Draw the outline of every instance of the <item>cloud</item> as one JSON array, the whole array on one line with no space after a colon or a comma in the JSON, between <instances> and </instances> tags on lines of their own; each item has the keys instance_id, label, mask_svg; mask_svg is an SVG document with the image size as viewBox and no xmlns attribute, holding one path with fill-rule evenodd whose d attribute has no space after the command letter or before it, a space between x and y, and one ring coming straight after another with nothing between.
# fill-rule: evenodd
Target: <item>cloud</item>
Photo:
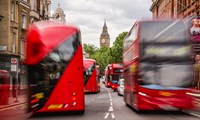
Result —
<instances>
[{"instance_id":1,"label":"cloud","mask_svg":"<svg viewBox=\"0 0 200 120\"><path fill-rule=\"evenodd\" d=\"M151 0L98 0L52 0L51 14L58 7L58 3L60 3L60 7L64 10L66 17L67 24L68 23L77 25L81 30L83 43L92 44L93 44L98 47L99 47L99 40L102 29L104 23L104 19L106 19L107 23L108 31L110 35L111 43L113 43L115 39L118 35L119 34L125 31L129 31L129 30L132 26L135 20L143 16L147 17L151 17L151 13L150 13L149 9L151 5Z\"/></svg>"}]
</instances>

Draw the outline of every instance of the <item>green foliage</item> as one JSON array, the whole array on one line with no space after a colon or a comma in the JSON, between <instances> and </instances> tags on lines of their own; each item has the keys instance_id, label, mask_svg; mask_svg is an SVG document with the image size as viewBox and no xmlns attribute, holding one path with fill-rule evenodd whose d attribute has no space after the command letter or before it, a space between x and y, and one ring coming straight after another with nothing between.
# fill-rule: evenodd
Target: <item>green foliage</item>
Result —
<instances>
[{"instance_id":1,"label":"green foliage","mask_svg":"<svg viewBox=\"0 0 200 120\"><path fill-rule=\"evenodd\" d=\"M114 43L113 42L113 47L110 49L112 49L112 53L114 61L115 62L122 62L123 61L122 57L123 49L123 41L127 33L128 32L124 32L120 34L119 34Z\"/></svg>"},{"instance_id":2,"label":"green foliage","mask_svg":"<svg viewBox=\"0 0 200 120\"><path fill-rule=\"evenodd\" d=\"M97 50L98 52L98 49L95 45L89 44L83 44L83 47L84 51L90 55L96 54L95 53Z\"/></svg>"},{"instance_id":3,"label":"green foliage","mask_svg":"<svg viewBox=\"0 0 200 120\"><path fill-rule=\"evenodd\" d=\"M126 36L127 32L123 32L117 36L115 41L114 42L112 47L111 48L103 47L99 49L96 46L88 44L84 44L83 47L86 53L88 53L90 56L90 58L95 59L97 62L99 64L101 73L102 73L107 65L114 62L122 62L123 43L124 37Z\"/></svg>"}]
</instances>

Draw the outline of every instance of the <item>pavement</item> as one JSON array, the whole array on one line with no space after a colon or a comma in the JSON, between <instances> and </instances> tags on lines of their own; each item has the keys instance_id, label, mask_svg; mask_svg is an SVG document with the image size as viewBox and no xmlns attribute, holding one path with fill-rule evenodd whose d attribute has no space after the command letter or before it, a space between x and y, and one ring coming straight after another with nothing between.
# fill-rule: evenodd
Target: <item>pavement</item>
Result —
<instances>
[{"instance_id":1,"label":"pavement","mask_svg":"<svg viewBox=\"0 0 200 120\"><path fill-rule=\"evenodd\" d=\"M0 111L1 111L10 107L16 106L18 105L27 103L27 93L22 90L13 92L12 90L9 90L5 91L1 91L0 95L1 94L3 96L0 96Z\"/></svg>"}]
</instances>

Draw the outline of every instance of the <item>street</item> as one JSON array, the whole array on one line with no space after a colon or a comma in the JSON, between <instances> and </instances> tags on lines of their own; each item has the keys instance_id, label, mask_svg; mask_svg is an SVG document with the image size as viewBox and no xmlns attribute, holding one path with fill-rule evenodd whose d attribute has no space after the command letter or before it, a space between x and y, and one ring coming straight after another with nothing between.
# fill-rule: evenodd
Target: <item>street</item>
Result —
<instances>
[{"instance_id":1,"label":"street","mask_svg":"<svg viewBox=\"0 0 200 120\"><path fill-rule=\"evenodd\" d=\"M156 111L140 113L137 113L132 109L126 106L123 100L123 97L117 95L117 93L112 91L113 90L105 88L102 84L101 91L101 92L97 94L86 94L85 96L86 102L85 100L86 106L85 113L83 114L68 114L64 113L60 114L54 114L48 115L50 114L40 115L36 115L32 117L28 118L28 120L77 120L134 120L132 119L139 120L160 120L162 117L162 120L199 120L199 118L191 115L180 112L170 112L162 111L164 112Z\"/></svg>"},{"instance_id":2,"label":"street","mask_svg":"<svg viewBox=\"0 0 200 120\"><path fill-rule=\"evenodd\" d=\"M117 92L113 92L111 89L107 88L102 85L101 88L101 92L96 94L86 94L85 97L85 112L84 114L74 113L57 113L43 114L35 115L30 117L30 114L25 114L26 106L25 104L13 106L14 107L9 107L4 109L0 109L1 113L0 117L4 120L26 120L24 119L33 120L134 120L132 119L139 120L160 120L162 117L162 120L199 120L199 118L195 116L191 115L181 112L176 112L170 111L172 112L162 111L155 111L138 113L129 107L126 106L123 100L123 97L117 95Z\"/></svg>"}]
</instances>

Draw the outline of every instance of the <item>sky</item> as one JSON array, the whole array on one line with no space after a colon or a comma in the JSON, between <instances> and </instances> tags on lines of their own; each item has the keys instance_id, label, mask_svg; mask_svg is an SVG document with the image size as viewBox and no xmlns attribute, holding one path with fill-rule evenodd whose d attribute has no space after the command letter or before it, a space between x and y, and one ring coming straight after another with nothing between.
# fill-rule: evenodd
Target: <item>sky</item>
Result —
<instances>
[{"instance_id":1,"label":"sky","mask_svg":"<svg viewBox=\"0 0 200 120\"><path fill-rule=\"evenodd\" d=\"M151 18L152 14L149 9L151 7L152 1L150 0L51 0L52 4L51 5L51 14L55 11L58 6L59 3L65 14L66 23L69 24L75 25L80 28L81 32L82 39L82 43L91 44L96 45L94 46L99 47L100 35L102 32L104 21L106 18L106 23L108 28L108 32L110 36L111 47L117 36L121 33L126 31L128 32L133 25L135 20L142 17L145 18Z\"/></svg>"}]
</instances>

